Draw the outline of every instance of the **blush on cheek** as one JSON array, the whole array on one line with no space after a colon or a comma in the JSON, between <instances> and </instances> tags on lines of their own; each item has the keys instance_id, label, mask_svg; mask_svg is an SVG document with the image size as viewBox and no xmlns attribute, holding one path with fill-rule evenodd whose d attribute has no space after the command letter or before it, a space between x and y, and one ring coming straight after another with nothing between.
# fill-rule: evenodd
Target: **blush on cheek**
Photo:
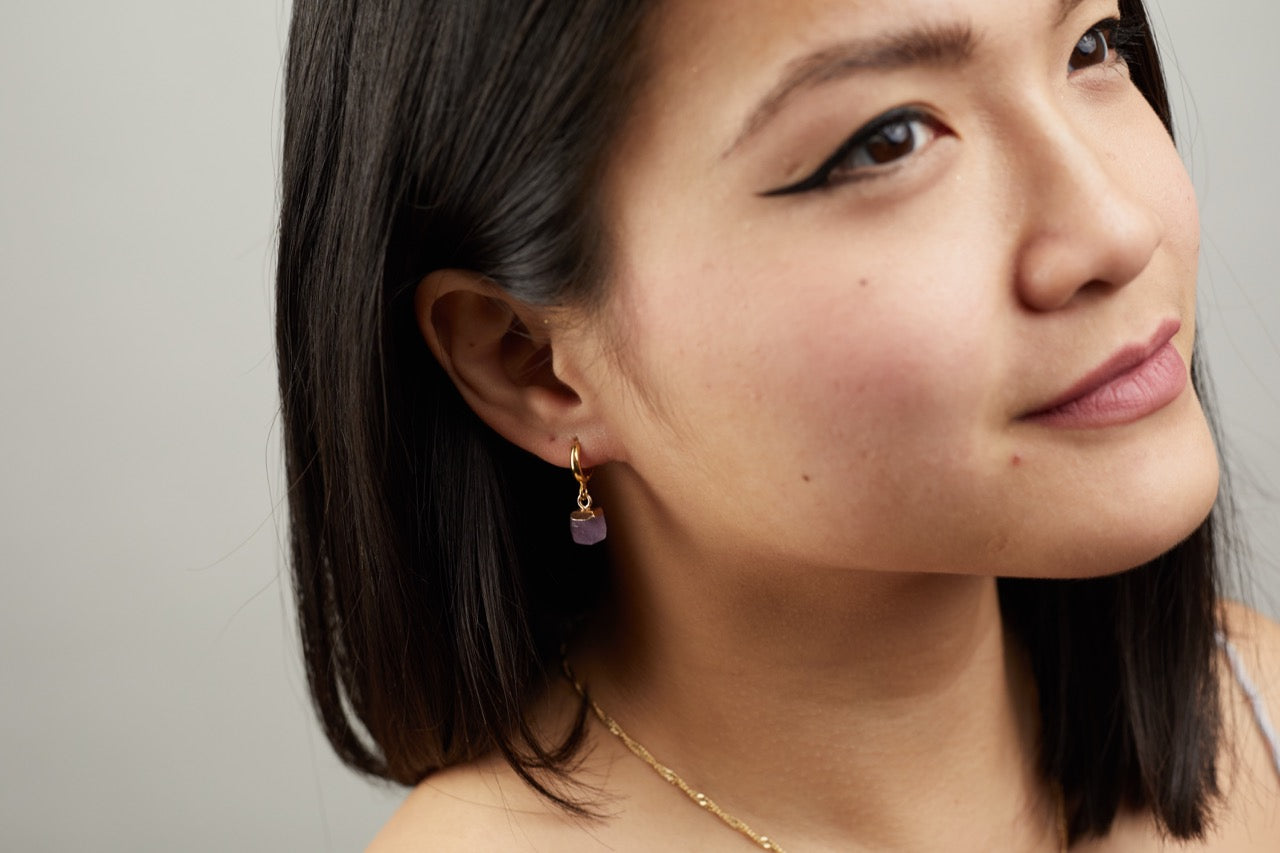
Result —
<instances>
[{"instance_id":1,"label":"blush on cheek","mask_svg":"<svg viewBox=\"0 0 1280 853\"><path fill-rule=\"evenodd\" d=\"M943 330L920 333L920 329L887 328L887 332L869 351L865 350L858 356L858 386L865 403L884 417L902 427L935 429L969 420L977 414L988 393L984 383L986 357L979 344L947 335Z\"/></svg>"}]
</instances>

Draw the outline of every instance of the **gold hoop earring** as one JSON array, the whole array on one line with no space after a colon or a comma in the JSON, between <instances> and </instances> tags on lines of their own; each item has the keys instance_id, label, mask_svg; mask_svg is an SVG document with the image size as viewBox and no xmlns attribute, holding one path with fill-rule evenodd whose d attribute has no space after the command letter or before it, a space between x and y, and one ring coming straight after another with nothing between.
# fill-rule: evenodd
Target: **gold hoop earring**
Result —
<instances>
[{"instance_id":1,"label":"gold hoop earring","mask_svg":"<svg viewBox=\"0 0 1280 853\"><path fill-rule=\"evenodd\" d=\"M591 475L583 470L580 463L581 446L575 437L571 445L570 466L573 475L579 486L577 501L578 509L570 514L570 531L574 542L580 545L593 545L605 539L607 530L603 509L593 505L593 501L587 487L587 483Z\"/></svg>"}]
</instances>

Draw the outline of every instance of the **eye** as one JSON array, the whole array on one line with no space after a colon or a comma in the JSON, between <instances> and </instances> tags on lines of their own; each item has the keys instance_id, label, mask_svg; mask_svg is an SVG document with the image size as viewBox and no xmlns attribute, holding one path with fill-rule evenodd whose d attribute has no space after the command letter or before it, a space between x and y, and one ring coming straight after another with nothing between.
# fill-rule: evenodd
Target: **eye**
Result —
<instances>
[{"instance_id":1,"label":"eye","mask_svg":"<svg viewBox=\"0 0 1280 853\"><path fill-rule=\"evenodd\" d=\"M846 162L833 171L844 169L852 171L862 168L882 166L903 158L918 150L926 141L932 130L930 125L918 118L903 116L884 123L871 136L848 152Z\"/></svg>"},{"instance_id":2,"label":"eye","mask_svg":"<svg viewBox=\"0 0 1280 853\"><path fill-rule=\"evenodd\" d=\"M1072 72L1095 66L1104 66L1126 60L1125 47L1141 35L1136 28L1116 19L1108 19L1094 25L1077 42L1068 61L1068 71Z\"/></svg>"},{"instance_id":3,"label":"eye","mask_svg":"<svg viewBox=\"0 0 1280 853\"><path fill-rule=\"evenodd\" d=\"M1105 34L1099 26L1095 26L1085 33L1077 43L1068 62L1069 70L1073 71L1092 66L1105 64L1110 55L1110 47Z\"/></svg>"},{"instance_id":4,"label":"eye","mask_svg":"<svg viewBox=\"0 0 1280 853\"><path fill-rule=\"evenodd\" d=\"M837 184L873 178L889 171L895 164L908 158L926 146L940 131L936 120L922 111L912 108L900 108L880 116L856 132L826 161L813 173L797 183L763 193L766 197L794 194Z\"/></svg>"}]
</instances>

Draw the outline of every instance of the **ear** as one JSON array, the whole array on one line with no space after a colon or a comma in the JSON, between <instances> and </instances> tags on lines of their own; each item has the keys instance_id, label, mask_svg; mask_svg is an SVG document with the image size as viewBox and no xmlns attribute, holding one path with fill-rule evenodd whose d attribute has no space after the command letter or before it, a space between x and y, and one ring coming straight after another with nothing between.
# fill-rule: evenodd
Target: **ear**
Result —
<instances>
[{"instance_id":1,"label":"ear","mask_svg":"<svg viewBox=\"0 0 1280 853\"><path fill-rule=\"evenodd\" d=\"M554 312L520 303L483 276L467 271L449 269L432 272L420 282L415 293L415 310L418 326L429 347L468 404L484 422L509 441L555 465L567 467L572 439L578 437L583 445L583 466L594 466L611 458L604 425L579 393L556 376L557 344L569 345L560 333L564 326Z\"/></svg>"}]
</instances>

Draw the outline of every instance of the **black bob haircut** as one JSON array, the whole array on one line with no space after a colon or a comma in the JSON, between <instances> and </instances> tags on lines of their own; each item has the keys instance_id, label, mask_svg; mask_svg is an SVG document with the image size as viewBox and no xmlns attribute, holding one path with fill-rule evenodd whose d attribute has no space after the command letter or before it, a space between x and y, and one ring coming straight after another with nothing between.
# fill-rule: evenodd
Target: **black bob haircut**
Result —
<instances>
[{"instance_id":1,"label":"black bob haircut","mask_svg":"<svg viewBox=\"0 0 1280 853\"><path fill-rule=\"evenodd\" d=\"M567 810L587 813L563 785L583 734L584 713L566 743L540 744L525 711L554 671L563 624L598 601L609 570L601 549L574 549L564 533L563 510L546 499L565 490L563 473L507 443L473 414L427 349L413 320L412 295L417 282L434 269L461 268L481 273L529 305L586 304L601 297L609 250L596 192L605 151L622 122L644 71L642 28L651 3L626 0L294 0L287 61L276 324L288 490L290 558L310 692L327 737L344 762L361 772L410 786L438 770L498 750L526 781ZM1043 773L1063 789L1072 839L1107 833L1121 806L1150 810L1162 829L1180 840L1204 835L1218 791L1216 760L1221 736L1216 645L1223 517L1220 506L1188 539L1151 563L1118 575L1075 581L1000 579L1003 619L1028 650L1039 687ZM1168 100L1156 47L1145 26L1130 50L1132 78L1171 132ZM1146 24L1141 0L1121 0L1124 18ZM1192 380L1203 393L1203 372L1193 367Z\"/></svg>"}]
</instances>

